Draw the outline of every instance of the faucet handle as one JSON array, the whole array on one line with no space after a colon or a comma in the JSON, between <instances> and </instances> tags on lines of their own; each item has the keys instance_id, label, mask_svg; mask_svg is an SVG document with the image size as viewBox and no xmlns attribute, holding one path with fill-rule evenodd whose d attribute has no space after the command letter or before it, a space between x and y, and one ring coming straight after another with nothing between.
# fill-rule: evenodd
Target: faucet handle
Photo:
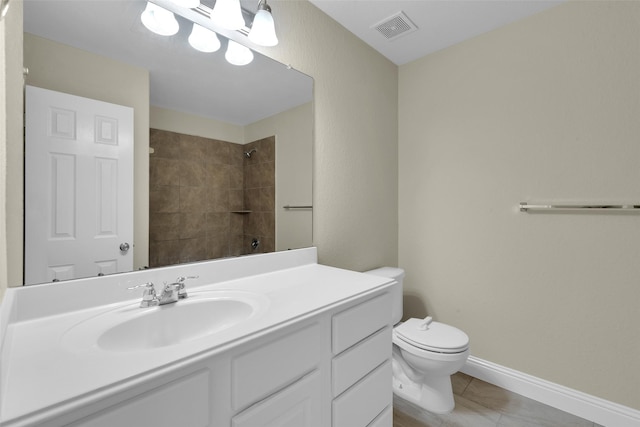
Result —
<instances>
[{"instance_id":1,"label":"faucet handle","mask_svg":"<svg viewBox=\"0 0 640 427\"><path fill-rule=\"evenodd\" d=\"M148 291L153 291L155 294L155 288L153 283L152 282L149 282L145 283L137 285L130 287L126 288L129 290L134 290L143 287L145 287L145 293Z\"/></svg>"},{"instance_id":2,"label":"faucet handle","mask_svg":"<svg viewBox=\"0 0 640 427\"><path fill-rule=\"evenodd\" d=\"M151 281L146 283L126 288L129 290L133 290L142 287L146 288L144 290L143 297L141 302L140 307L144 307L155 306L159 304L159 300L158 300L154 285Z\"/></svg>"},{"instance_id":3,"label":"faucet handle","mask_svg":"<svg viewBox=\"0 0 640 427\"><path fill-rule=\"evenodd\" d=\"M176 283L178 283L179 284L178 289L178 298L181 299L187 298L188 296L185 286L185 282L186 280L195 279L199 278L199 276L181 276L176 279Z\"/></svg>"}]
</instances>

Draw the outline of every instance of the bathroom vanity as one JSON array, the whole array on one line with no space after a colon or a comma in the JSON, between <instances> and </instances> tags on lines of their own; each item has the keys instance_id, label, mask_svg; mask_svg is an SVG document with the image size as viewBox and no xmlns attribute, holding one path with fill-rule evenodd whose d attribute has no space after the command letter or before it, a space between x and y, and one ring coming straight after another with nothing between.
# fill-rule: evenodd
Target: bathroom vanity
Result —
<instances>
[{"instance_id":1,"label":"bathroom vanity","mask_svg":"<svg viewBox=\"0 0 640 427\"><path fill-rule=\"evenodd\" d=\"M388 427L392 426L391 347L391 279L318 265L315 247L299 250L220 260L9 290L0 310L1 355L0 426L108 426L323 427ZM142 289L128 289L152 281L158 288L180 276L198 276L186 282L187 298L163 306L140 308Z\"/></svg>"}]
</instances>

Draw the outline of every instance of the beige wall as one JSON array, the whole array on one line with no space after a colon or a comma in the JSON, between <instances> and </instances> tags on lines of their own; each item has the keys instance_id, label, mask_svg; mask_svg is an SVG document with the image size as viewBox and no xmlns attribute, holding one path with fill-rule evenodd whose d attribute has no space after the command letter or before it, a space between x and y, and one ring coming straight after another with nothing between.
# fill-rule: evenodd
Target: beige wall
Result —
<instances>
[{"instance_id":1,"label":"beige wall","mask_svg":"<svg viewBox=\"0 0 640 427\"><path fill-rule=\"evenodd\" d=\"M0 251L0 297L7 287L22 282L23 225L23 191L19 184L23 178L23 114L22 19L22 2L12 2L7 15L0 24L0 45L2 61L0 59L0 92L0 102L3 106L4 113L0 112L0 188L0 205L2 209L0 216L0 224L2 224Z\"/></svg>"},{"instance_id":2,"label":"beige wall","mask_svg":"<svg viewBox=\"0 0 640 427\"><path fill-rule=\"evenodd\" d=\"M215 139L242 144L244 144L244 127L208 118L180 112L155 106L150 106L150 127L156 129Z\"/></svg>"},{"instance_id":3,"label":"beige wall","mask_svg":"<svg viewBox=\"0 0 640 427\"><path fill-rule=\"evenodd\" d=\"M147 70L133 66L26 33L24 33L24 66L28 68L27 84L48 89L122 105L134 108L134 245L134 270L148 265L148 229L149 213L148 209L149 191L149 74Z\"/></svg>"},{"instance_id":4,"label":"beige wall","mask_svg":"<svg viewBox=\"0 0 640 427\"><path fill-rule=\"evenodd\" d=\"M637 215L518 213L517 202L640 202L640 2L605 2L569 2L551 10L400 67L399 80L399 217L399 264L406 269L407 315L429 315L465 330L470 335L472 355L640 410L640 335L637 318L640 311L640 219Z\"/></svg>"},{"instance_id":5,"label":"beige wall","mask_svg":"<svg viewBox=\"0 0 640 427\"><path fill-rule=\"evenodd\" d=\"M262 49L266 54L314 78L314 109L313 242L318 248L320 263L362 271L379 265L397 265L397 196L398 192L397 139L397 67L305 0L275 0L270 2L281 42L277 47Z\"/></svg>"}]
</instances>

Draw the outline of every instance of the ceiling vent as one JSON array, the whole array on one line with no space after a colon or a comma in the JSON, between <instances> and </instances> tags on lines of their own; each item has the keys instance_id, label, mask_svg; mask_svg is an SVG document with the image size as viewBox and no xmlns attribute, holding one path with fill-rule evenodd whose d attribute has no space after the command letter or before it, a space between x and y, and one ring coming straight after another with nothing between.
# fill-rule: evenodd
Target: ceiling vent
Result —
<instances>
[{"instance_id":1,"label":"ceiling vent","mask_svg":"<svg viewBox=\"0 0 640 427\"><path fill-rule=\"evenodd\" d=\"M419 28L407 17L405 13L401 11L370 27L371 28L376 30L382 34L387 40L391 41L415 31Z\"/></svg>"}]
</instances>

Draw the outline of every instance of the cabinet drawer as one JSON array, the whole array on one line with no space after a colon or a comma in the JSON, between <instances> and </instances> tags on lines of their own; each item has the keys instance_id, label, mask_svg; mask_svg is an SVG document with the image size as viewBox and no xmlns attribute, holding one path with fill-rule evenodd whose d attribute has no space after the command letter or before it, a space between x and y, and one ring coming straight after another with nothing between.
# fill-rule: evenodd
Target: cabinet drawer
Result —
<instances>
[{"instance_id":1,"label":"cabinet drawer","mask_svg":"<svg viewBox=\"0 0 640 427\"><path fill-rule=\"evenodd\" d=\"M391 362L387 360L384 364L377 368L366 377L334 400L332 406L333 427L366 427L388 406L392 404L392 377Z\"/></svg>"},{"instance_id":2,"label":"cabinet drawer","mask_svg":"<svg viewBox=\"0 0 640 427\"><path fill-rule=\"evenodd\" d=\"M281 338L269 341L260 347L255 347L248 351L233 358L231 364L232 396L232 405L234 410L242 409L266 397L315 369L319 365L322 353L322 328L317 322L304 328L292 332Z\"/></svg>"},{"instance_id":3,"label":"cabinet drawer","mask_svg":"<svg viewBox=\"0 0 640 427\"><path fill-rule=\"evenodd\" d=\"M334 358L332 362L332 389L334 398L340 394L359 380L375 368L391 357L392 344L391 333L391 327L388 326Z\"/></svg>"},{"instance_id":4,"label":"cabinet drawer","mask_svg":"<svg viewBox=\"0 0 640 427\"><path fill-rule=\"evenodd\" d=\"M387 325L391 323L391 296L388 292L356 306L348 309L333 316L332 323L332 346L333 354L338 354L363 339Z\"/></svg>"},{"instance_id":5,"label":"cabinet drawer","mask_svg":"<svg viewBox=\"0 0 640 427\"><path fill-rule=\"evenodd\" d=\"M323 426L321 413L322 387L321 376L317 370L297 382L272 396L246 410L232 419L232 427L319 427Z\"/></svg>"},{"instance_id":6,"label":"cabinet drawer","mask_svg":"<svg viewBox=\"0 0 640 427\"><path fill-rule=\"evenodd\" d=\"M392 427L393 423L393 410L391 405L390 405L366 427Z\"/></svg>"}]
</instances>

